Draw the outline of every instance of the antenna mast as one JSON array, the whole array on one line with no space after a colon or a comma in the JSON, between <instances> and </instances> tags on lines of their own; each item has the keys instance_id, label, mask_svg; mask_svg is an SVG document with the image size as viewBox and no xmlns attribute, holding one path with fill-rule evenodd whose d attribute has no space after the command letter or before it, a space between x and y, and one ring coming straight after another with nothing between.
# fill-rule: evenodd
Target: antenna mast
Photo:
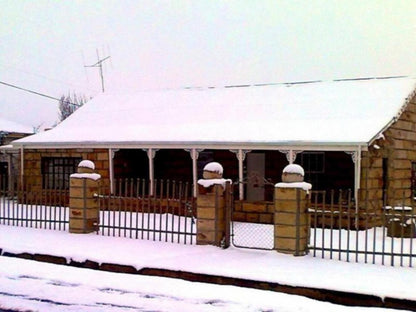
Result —
<instances>
[{"instance_id":1,"label":"antenna mast","mask_svg":"<svg viewBox=\"0 0 416 312\"><path fill-rule=\"evenodd\" d=\"M102 91L102 92L106 91L104 89L104 79L103 74L102 63L106 60L110 58L110 56L108 56L102 59L99 58L98 49L97 51L97 57L98 61L94 64L90 65L84 65L84 67L99 67L99 71L101 79Z\"/></svg>"}]
</instances>

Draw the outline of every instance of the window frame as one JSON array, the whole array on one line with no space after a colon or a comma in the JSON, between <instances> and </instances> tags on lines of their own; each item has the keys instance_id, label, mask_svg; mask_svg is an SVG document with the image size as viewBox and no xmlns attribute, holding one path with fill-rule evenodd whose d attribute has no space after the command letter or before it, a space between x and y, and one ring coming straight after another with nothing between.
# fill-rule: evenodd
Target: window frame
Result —
<instances>
[{"instance_id":1,"label":"window frame","mask_svg":"<svg viewBox=\"0 0 416 312\"><path fill-rule=\"evenodd\" d=\"M301 156L300 163L305 172L305 174L321 174L325 173L325 152L317 151L313 151L311 152L303 152L299 155ZM311 171L311 167L310 164L311 160L310 156L312 156L312 155L321 157L321 159L317 159L316 158L317 162L321 162L321 164L319 164L319 168L313 168ZM309 156L309 163L308 167L305 163L307 161L304 159Z\"/></svg>"},{"instance_id":2,"label":"window frame","mask_svg":"<svg viewBox=\"0 0 416 312\"><path fill-rule=\"evenodd\" d=\"M42 157L41 160L42 189L54 189L65 190L69 189L69 185L70 175L77 171L78 164L82 161L82 157Z\"/></svg>"}]
</instances>

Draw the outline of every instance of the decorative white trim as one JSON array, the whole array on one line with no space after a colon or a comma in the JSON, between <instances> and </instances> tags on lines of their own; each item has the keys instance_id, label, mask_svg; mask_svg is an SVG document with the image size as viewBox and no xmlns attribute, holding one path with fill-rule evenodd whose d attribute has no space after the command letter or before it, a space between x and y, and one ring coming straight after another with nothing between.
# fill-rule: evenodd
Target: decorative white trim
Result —
<instances>
[{"instance_id":1,"label":"decorative white trim","mask_svg":"<svg viewBox=\"0 0 416 312\"><path fill-rule=\"evenodd\" d=\"M110 148L109 150L111 151L110 157L112 158L110 159L114 159L115 155L115 153L119 151L119 149L114 149Z\"/></svg>"},{"instance_id":2,"label":"decorative white trim","mask_svg":"<svg viewBox=\"0 0 416 312\"><path fill-rule=\"evenodd\" d=\"M159 149L149 148L143 148L142 150L146 152L149 159L154 159L155 156L157 151L159 151Z\"/></svg>"},{"instance_id":3,"label":"decorative white trim","mask_svg":"<svg viewBox=\"0 0 416 312\"><path fill-rule=\"evenodd\" d=\"M232 149L233 150L229 150L234 153L235 153L238 160L240 161L244 161L246 157L246 154L252 151L250 150L246 150L240 149L236 150Z\"/></svg>"},{"instance_id":4,"label":"decorative white trim","mask_svg":"<svg viewBox=\"0 0 416 312\"><path fill-rule=\"evenodd\" d=\"M286 155L286 158L289 163L292 164L295 162L297 154L301 153L304 151L302 150L295 150L289 149L291 150L277 150L280 152Z\"/></svg>"},{"instance_id":5,"label":"decorative white trim","mask_svg":"<svg viewBox=\"0 0 416 312\"><path fill-rule=\"evenodd\" d=\"M344 152L352 157L352 160L354 164L357 162L358 156L358 151L346 151Z\"/></svg>"},{"instance_id":6,"label":"decorative white trim","mask_svg":"<svg viewBox=\"0 0 416 312\"><path fill-rule=\"evenodd\" d=\"M192 148L194 149L183 149L186 151L190 153L191 157L194 161L195 158L197 160L199 157L199 153L205 150L203 149L196 149Z\"/></svg>"}]
</instances>

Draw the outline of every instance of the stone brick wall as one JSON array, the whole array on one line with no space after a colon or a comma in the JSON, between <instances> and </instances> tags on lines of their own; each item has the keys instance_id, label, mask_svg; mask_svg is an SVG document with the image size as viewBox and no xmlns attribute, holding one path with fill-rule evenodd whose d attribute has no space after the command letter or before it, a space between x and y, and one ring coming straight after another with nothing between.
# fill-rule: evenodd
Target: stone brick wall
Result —
<instances>
[{"instance_id":1,"label":"stone brick wall","mask_svg":"<svg viewBox=\"0 0 416 312\"><path fill-rule=\"evenodd\" d=\"M24 185L26 190L29 191L38 192L42 190L42 182L41 161L42 157L79 157L85 160L90 160L94 162L96 167L95 172L101 175L102 179L102 187L109 187L109 154L107 149L24 149Z\"/></svg>"},{"instance_id":2,"label":"stone brick wall","mask_svg":"<svg viewBox=\"0 0 416 312\"><path fill-rule=\"evenodd\" d=\"M385 197L388 205L402 205L404 199L404 204L409 205L412 203L411 185L412 171L412 162L416 162L416 96L413 96L402 114L384 133L384 138L377 139L375 143L381 148L375 148L374 145L370 146L368 151L362 153L361 190L360 198L362 207L364 202L368 202L369 209L379 209L383 207L383 188L386 189ZM383 173L383 158L385 158L387 172ZM383 182L383 174L386 175Z\"/></svg>"},{"instance_id":3,"label":"stone brick wall","mask_svg":"<svg viewBox=\"0 0 416 312\"><path fill-rule=\"evenodd\" d=\"M266 201L262 202L247 202L239 200L235 200L234 203L234 209L232 217L233 221L271 224L273 223L274 207L274 202L270 201L270 202Z\"/></svg>"}]
</instances>

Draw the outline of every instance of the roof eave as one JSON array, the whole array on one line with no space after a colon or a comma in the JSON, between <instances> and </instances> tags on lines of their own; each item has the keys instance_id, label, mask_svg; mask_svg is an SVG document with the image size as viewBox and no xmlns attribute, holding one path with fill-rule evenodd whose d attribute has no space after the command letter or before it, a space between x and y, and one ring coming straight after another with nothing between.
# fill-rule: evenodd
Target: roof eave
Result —
<instances>
[{"instance_id":1,"label":"roof eave","mask_svg":"<svg viewBox=\"0 0 416 312\"><path fill-rule=\"evenodd\" d=\"M367 150L368 146L368 142L336 142L314 141L291 141L269 142L230 142L208 141L204 142L198 141L162 141L154 142L148 141L104 142L78 141L80 142L16 142L12 143L14 147L19 148L45 149L60 148L98 148L129 149L144 149L148 148L163 149L190 149L194 148L201 149L234 149L257 150L310 150L333 151L356 151L358 147L363 151Z\"/></svg>"}]
</instances>

